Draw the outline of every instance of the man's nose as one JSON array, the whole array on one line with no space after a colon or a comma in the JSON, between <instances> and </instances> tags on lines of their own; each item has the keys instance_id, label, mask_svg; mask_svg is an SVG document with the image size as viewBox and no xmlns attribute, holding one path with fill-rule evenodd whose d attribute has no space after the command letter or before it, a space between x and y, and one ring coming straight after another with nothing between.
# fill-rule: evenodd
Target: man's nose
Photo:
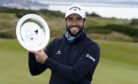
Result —
<instances>
[{"instance_id":1,"label":"man's nose","mask_svg":"<svg viewBox=\"0 0 138 84\"><path fill-rule=\"evenodd\" d=\"M73 19L72 25L75 26L77 25L77 20L75 19Z\"/></svg>"}]
</instances>

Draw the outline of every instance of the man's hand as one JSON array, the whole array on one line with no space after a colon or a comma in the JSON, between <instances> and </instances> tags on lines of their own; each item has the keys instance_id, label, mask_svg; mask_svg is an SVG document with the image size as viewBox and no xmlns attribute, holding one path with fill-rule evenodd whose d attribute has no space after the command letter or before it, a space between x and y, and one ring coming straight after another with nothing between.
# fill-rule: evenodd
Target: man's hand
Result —
<instances>
[{"instance_id":1,"label":"man's hand","mask_svg":"<svg viewBox=\"0 0 138 84\"><path fill-rule=\"evenodd\" d=\"M48 58L47 54L43 51L45 50L42 50L38 51L29 51L34 54L37 62L43 64L44 64L44 63Z\"/></svg>"}]
</instances>

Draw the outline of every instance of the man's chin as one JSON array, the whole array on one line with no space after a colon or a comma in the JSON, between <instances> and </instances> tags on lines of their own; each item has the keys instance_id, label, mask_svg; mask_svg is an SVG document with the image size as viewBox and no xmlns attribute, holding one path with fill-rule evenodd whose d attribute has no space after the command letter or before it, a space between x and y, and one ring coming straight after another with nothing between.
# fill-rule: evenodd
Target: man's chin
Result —
<instances>
[{"instance_id":1,"label":"man's chin","mask_svg":"<svg viewBox=\"0 0 138 84\"><path fill-rule=\"evenodd\" d=\"M75 32L71 32L72 37L73 36L75 36L79 33L77 32L78 33Z\"/></svg>"},{"instance_id":2,"label":"man's chin","mask_svg":"<svg viewBox=\"0 0 138 84\"><path fill-rule=\"evenodd\" d=\"M70 34L74 36L78 34L79 31L77 30L72 30L74 31L70 30Z\"/></svg>"}]
</instances>

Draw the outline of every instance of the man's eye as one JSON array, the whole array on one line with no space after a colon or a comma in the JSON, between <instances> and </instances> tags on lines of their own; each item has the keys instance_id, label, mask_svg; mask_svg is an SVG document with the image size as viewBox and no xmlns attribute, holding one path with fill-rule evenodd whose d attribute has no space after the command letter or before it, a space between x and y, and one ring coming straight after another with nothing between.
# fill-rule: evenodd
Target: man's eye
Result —
<instances>
[{"instance_id":1,"label":"man's eye","mask_svg":"<svg viewBox=\"0 0 138 84\"><path fill-rule=\"evenodd\" d=\"M79 21L83 19L80 17L72 18L74 17L68 17L67 20L71 21L75 20Z\"/></svg>"},{"instance_id":2,"label":"man's eye","mask_svg":"<svg viewBox=\"0 0 138 84\"><path fill-rule=\"evenodd\" d=\"M73 18L71 17L66 18L69 20L73 20Z\"/></svg>"},{"instance_id":3,"label":"man's eye","mask_svg":"<svg viewBox=\"0 0 138 84\"><path fill-rule=\"evenodd\" d=\"M81 17L79 17L75 19L79 20L83 20L82 19Z\"/></svg>"}]
</instances>

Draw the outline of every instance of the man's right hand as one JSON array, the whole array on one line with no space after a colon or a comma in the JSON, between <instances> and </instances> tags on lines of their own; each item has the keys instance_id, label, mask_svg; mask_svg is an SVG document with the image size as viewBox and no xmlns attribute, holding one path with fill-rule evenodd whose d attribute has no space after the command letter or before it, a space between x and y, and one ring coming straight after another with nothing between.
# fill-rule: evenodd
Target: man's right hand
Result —
<instances>
[{"instance_id":1,"label":"man's right hand","mask_svg":"<svg viewBox=\"0 0 138 84\"><path fill-rule=\"evenodd\" d=\"M38 51L28 51L34 54L37 62L41 64L44 64L45 62L48 58L47 54L43 51L45 50L42 50Z\"/></svg>"}]
</instances>

